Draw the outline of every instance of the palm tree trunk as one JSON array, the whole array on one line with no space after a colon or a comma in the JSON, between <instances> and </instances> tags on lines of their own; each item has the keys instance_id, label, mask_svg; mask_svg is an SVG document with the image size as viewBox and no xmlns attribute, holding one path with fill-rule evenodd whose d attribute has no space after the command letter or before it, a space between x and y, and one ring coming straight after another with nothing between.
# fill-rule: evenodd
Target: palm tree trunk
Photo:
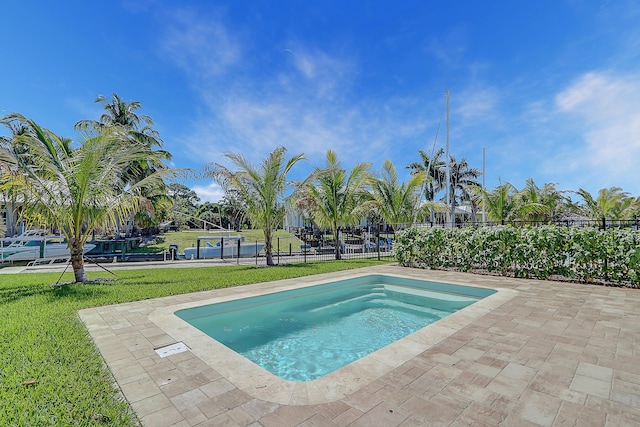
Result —
<instances>
[{"instance_id":1,"label":"palm tree trunk","mask_svg":"<svg viewBox=\"0 0 640 427\"><path fill-rule=\"evenodd\" d=\"M69 243L70 249L71 258L71 262L75 278L75 282L87 282L87 277L84 269L83 248L80 239L72 238Z\"/></svg>"},{"instance_id":2,"label":"palm tree trunk","mask_svg":"<svg viewBox=\"0 0 640 427\"><path fill-rule=\"evenodd\" d=\"M334 235L335 259L337 260L341 260L340 242L339 237L339 230L337 224L334 224L334 229L333 227Z\"/></svg>"},{"instance_id":3,"label":"palm tree trunk","mask_svg":"<svg viewBox=\"0 0 640 427\"><path fill-rule=\"evenodd\" d=\"M129 218L126 224L125 237L129 237L132 236L133 231L133 227L135 223L135 214L132 212L129 216Z\"/></svg>"},{"instance_id":4,"label":"palm tree trunk","mask_svg":"<svg viewBox=\"0 0 640 427\"><path fill-rule=\"evenodd\" d=\"M274 266L272 251L272 236L271 231L266 228L265 228L264 232L265 240L265 246L266 264L269 266Z\"/></svg>"},{"instance_id":5,"label":"palm tree trunk","mask_svg":"<svg viewBox=\"0 0 640 427\"><path fill-rule=\"evenodd\" d=\"M435 221L435 211L433 207L432 207L429 209L430 213L430 222L432 225ZM429 199L427 199L431 202L434 202L435 198L435 193L432 187L432 185L429 190Z\"/></svg>"},{"instance_id":6,"label":"palm tree trunk","mask_svg":"<svg viewBox=\"0 0 640 427\"><path fill-rule=\"evenodd\" d=\"M477 218L478 204L473 200L470 201L471 207L471 220L473 224L477 223Z\"/></svg>"}]
</instances>

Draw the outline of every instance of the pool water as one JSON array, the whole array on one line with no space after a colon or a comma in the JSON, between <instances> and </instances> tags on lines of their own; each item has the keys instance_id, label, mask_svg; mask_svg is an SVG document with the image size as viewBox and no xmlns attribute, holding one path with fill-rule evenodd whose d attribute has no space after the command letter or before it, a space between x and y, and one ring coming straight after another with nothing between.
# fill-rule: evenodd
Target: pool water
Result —
<instances>
[{"instance_id":1,"label":"pool water","mask_svg":"<svg viewBox=\"0 0 640 427\"><path fill-rule=\"evenodd\" d=\"M213 338L282 379L299 382L317 379L396 341L428 325L495 292L488 289L438 283L381 275L372 275L292 290L178 311L176 315Z\"/></svg>"}]
</instances>

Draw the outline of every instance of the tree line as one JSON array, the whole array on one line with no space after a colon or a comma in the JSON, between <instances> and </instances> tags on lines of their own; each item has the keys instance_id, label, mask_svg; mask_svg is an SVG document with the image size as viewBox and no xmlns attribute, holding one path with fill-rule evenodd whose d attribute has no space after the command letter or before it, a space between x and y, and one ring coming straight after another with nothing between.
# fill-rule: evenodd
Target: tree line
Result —
<instances>
[{"instance_id":1,"label":"tree line","mask_svg":"<svg viewBox=\"0 0 640 427\"><path fill-rule=\"evenodd\" d=\"M245 223L264 230L267 265L273 264L271 239L274 231L281 227L286 207L297 210L306 221L333 230L337 260L341 257L338 235L341 227L359 223L361 219L392 224L407 224L445 217L445 221L456 221L450 214L460 205L470 206L470 221L477 221L478 212L484 212L491 221L517 220L546 221L572 213L595 218L632 218L640 213L640 201L616 187L601 190L595 198L583 189L573 192L559 191L554 183L539 187L530 179L521 191L509 183L503 183L491 190L484 189L478 181L482 171L470 166L466 160L451 156L445 162L443 150L430 154L419 150L420 161L407 165L412 177L406 182L401 182L396 167L387 159L378 172L371 171L371 163L361 162L349 170L344 168L333 150L327 150L324 166L314 168L307 178L292 183L286 179L293 166L306 158L302 153L287 157L285 147L277 147L258 165L251 164L242 153L226 153L234 169L218 163L209 163L203 167L203 175L214 180L223 188L225 195L219 203L200 203L197 194L187 187L172 181L181 176L196 176L192 170L169 168L166 163L172 155L162 148L163 143L150 117L138 113L141 103L124 101L114 93L110 99L100 95L96 100L104 110L98 120L82 120L73 127L79 136L78 142L59 136L19 114L8 114L0 121L10 130L10 137L0 137L0 189L5 202L20 203L25 219L59 230L68 240L76 281L85 281L82 248L96 230L103 230L122 224L156 225L167 219L183 222L203 220L227 228L239 228ZM583 202L572 202L571 195L578 195Z\"/></svg>"}]
</instances>

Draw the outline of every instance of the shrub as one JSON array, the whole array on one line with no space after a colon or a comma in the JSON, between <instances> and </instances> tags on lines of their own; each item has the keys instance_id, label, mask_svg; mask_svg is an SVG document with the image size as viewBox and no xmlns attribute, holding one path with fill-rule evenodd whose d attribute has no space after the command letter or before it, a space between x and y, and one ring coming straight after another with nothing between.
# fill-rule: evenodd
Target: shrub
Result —
<instances>
[{"instance_id":1,"label":"shrub","mask_svg":"<svg viewBox=\"0 0 640 427\"><path fill-rule=\"evenodd\" d=\"M410 228L398 233L395 246L395 255L400 265L437 269L454 269L462 271L482 270L503 275L527 278L549 279L552 275L590 283L596 281L636 287L640 286L640 255L638 230L628 229L615 229L601 230L593 228L574 228L547 225L538 227L523 227L503 226L472 228Z\"/></svg>"}]
</instances>

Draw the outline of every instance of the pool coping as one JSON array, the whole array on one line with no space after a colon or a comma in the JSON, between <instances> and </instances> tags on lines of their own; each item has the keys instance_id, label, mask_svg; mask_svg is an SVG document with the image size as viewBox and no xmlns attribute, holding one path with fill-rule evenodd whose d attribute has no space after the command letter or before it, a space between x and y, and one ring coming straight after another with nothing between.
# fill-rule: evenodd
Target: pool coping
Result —
<instances>
[{"instance_id":1,"label":"pool coping","mask_svg":"<svg viewBox=\"0 0 640 427\"><path fill-rule=\"evenodd\" d=\"M148 319L174 340L185 344L193 354L219 373L236 387L252 397L273 403L291 405L306 405L327 403L339 400L372 382L427 350L452 334L514 297L519 292L509 289L473 285L452 281L446 282L451 284L492 289L497 292L485 298L364 357L318 379L305 382L295 382L282 379L265 370L173 314L178 310L322 284L331 281L377 274L412 279L424 279L414 272L381 272L379 266L356 271L352 270L305 277L188 294L187 302L184 295L163 298L163 304L148 314Z\"/></svg>"},{"instance_id":2,"label":"pool coping","mask_svg":"<svg viewBox=\"0 0 640 427\"><path fill-rule=\"evenodd\" d=\"M517 291L513 297L458 331L454 331L429 349L342 399L312 406L300 387L294 391L286 404L279 404L252 397L190 351L161 358L154 349L177 341L149 319L149 314L168 305L188 302L212 296L222 296L269 288L269 284L242 286L214 291L135 301L128 303L83 309L78 312L124 399L130 404L141 425L183 427L198 425L258 425L269 427L308 425L542 425L547 426L573 424L598 425L640 425L640 368L636 362L640 350L640 295L637 289L620 288L434 270L410 269L394 264L298 279L301 285L328 277L343 277L366 271L383 274L394 273L431 281Z\"/></svg>"}]
</instances>

